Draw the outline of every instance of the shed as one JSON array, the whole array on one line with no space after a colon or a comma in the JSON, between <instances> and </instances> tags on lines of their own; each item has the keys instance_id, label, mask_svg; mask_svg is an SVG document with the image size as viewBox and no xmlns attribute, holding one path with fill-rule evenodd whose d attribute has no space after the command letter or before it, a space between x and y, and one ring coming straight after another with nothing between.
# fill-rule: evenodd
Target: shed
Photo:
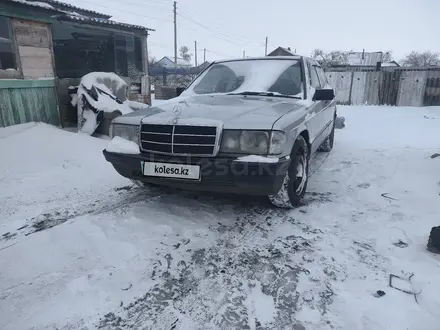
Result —
<instances>
[{"instance_id":1,"label":"shed","mask_svg":"<svg viewBox=\"0 0 440 330\"><path fill-rule=\"evenodd\" d=\"M130 99L149 103L147 36L151 29L140 26L121 23L110 20L111 16L77 7L54 0L29 1L25 0L0 0L0 74L0 127L32 121L41 121L63 126L74 125L76 120L76 112L68 111L70 104L68 87L79 83L81 76L94 71L115 72L130 84Z\"/></svg>"}]
</instances>

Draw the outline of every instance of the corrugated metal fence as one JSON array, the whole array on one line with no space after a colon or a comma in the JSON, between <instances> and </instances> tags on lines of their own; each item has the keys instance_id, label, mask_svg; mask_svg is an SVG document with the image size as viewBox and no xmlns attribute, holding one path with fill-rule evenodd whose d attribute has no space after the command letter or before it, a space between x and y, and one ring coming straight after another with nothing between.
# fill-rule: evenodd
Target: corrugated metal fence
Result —
<instances>
[{"instance_id":1,"label":"corrugated metal fence","mask_svg":"<svg viewBox=\"0 0 440 330\"><path fill-rule=\"evenodd\" d=\"M418 68L385 67L379 71L369 68L361 68L330 69L326 70L326 75L330 83L336 91L336 98L339 104L350 105L361 105L359 104L374 105L411 106L440 106L440 67Z\"/></svg>"}]
</instances>

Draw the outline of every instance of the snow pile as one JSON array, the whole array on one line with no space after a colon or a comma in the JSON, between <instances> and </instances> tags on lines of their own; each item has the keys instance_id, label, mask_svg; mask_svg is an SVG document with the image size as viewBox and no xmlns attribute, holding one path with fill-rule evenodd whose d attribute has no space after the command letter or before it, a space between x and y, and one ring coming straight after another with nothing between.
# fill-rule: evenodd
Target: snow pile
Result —
<instances>
[{"instance_id":1,"label":"snow pile","mask_svg":"<svg viewBox=\"0 0 440 330\"><path fill-rule=\"evenodd\" d=\"M439 225L439 157L432 159L432 155L439 152L438 112L440 108L354 107L339 106L339 113L350 123L342 130L336 130L334 150L311 178L303 207L290 211L273 209L260 199L189 193L173 189L135 188L106 162L101 152L109 142L85 135L66 132L49 125L32 123L0 129L0 269L0 326L1 330L34 329L204 329L333 329L343 330L384 329L438 330L440 256L427 251L426 246L431 228ZM399 276L393 283L398 290L389 286L390 274ZM416 295L406 293L398 289L415 291Z\"/></svg>"},{"instance_id":2,"label":"snow pile","mask_svg":"<svg viewBox=\"0 0 440 330\"><path fill-rule=\"evenodd\" d=\"M116 136L109 142L109 143L107 147L106 146L106 151L110 152L126 154L140 154L139 145L132 141L129 141L120 137Z\"/></svg>"},{"instance_id":3,"label":"snow pile","mask_svg":"<svg viewBox=\"0 0 440 330\"><path fill-rule=\"evenodd\" d=\"M278 158L274 157L267 157L256 155L247 155L249 156L245 156L239 157L235 160L239 162L258 163L276 163L280 160Z\"/></svg>"}]
</instances>

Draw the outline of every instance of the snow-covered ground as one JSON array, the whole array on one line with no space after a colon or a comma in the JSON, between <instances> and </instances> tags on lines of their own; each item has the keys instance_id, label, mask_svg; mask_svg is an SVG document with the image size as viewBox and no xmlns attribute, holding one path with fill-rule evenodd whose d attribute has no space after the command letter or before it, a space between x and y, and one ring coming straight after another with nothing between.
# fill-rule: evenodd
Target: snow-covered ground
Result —
<instances>
[{"instance_id":1,"label":"snow-covered ground","mask_svg":"<svg viewBox=\"0 0 440 330\"><path fill-rule=\"evenodd\" d=\"M289 211L272 209L263 199L204 195L160 189L141 190L117 174L101 153L108 141L65 131L43 124L29 124L0 129L0 330L51 329L183 329L187 330L210 329L396 329L439 330L440 292L440 256L427 252L425 248L431 226L440 225L440 158L429 158L440 149L440 108L339 107L339 113L346 117L346 128L337 131L335 149L311 178L305 206ZM391 273L407 279L412 273L411 283L396 279L394 285L417 292L416 296L391 288L388 281ZM386 293L381 297L374 296L379 289Z\"/></svg>"}]
</instances>

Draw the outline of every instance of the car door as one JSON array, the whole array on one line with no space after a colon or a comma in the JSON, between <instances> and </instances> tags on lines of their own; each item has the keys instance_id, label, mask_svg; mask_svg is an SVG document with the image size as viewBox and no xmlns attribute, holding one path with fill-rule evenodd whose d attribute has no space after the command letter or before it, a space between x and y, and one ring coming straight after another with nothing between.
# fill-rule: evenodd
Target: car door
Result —
<instances>
[{"instance_id":1,"label":"car door","mask_svg":"<svg viewBox=\"0 0 440 330\"><path fill-rule=\"evenodd\" d=\"M312 146L311 152L315 152L320 144L320 137L322 133L322 112L324 105L322 101L313 101L313 103L309 110L309 115L307 119L307 126L309 133ZM308 75L308 83L307 89L308 99L312 100L313 97L316 90L321 88L321 84L319 78L316 68L318 64L310 59L307 59L305 64Z\"/></svg>"},{"instance_id":2,"label":"car door","mask_svg":"<svg viewBox=\"0 0 440 330\"><path fill-rule=\"evenodd\" d=\"M332 128L333 121L335 112L336 102L335 100L330 100L328 101L321 101L322 105L322 109L320 115L321 122L319 123L320 127L321 134L320 139L324 140L330 133ZM321 66L315 65L316 69L320 83L320 89L330 89L332 88L329 83Z\"/></svg>"}]
</instances>

